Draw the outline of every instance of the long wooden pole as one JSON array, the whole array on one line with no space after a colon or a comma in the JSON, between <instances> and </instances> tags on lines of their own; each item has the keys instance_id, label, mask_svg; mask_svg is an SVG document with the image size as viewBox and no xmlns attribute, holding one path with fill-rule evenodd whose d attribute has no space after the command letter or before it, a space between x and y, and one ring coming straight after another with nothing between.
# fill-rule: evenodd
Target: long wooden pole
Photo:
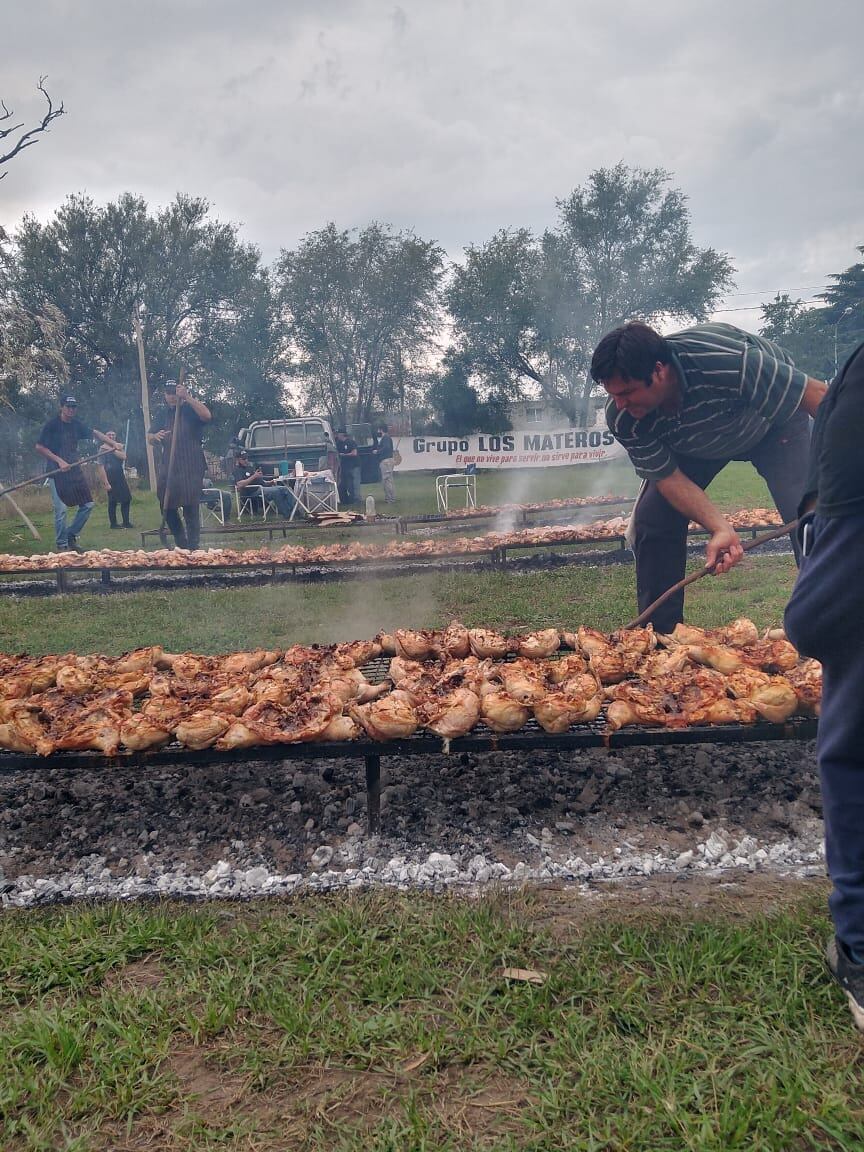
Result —
<instances>
[{"instance_id":1,"label":"long wooden pole","mask_svg":"<svg viewBox=\"0 0 864 1152\"><path fill-rule=\"evenodd\" d=\"M41 541L42 537L38 530L32 522L23 511L11 495L7 491L3 496L11 505L18 516L29 530L35 539Z\"/></svg>"},{"instance_id":2,"label":"long wooden pole","mask_svg":"<svg viewBox=\"0 0 864 1152\"><path fill-rule=\"evenodd\" d=\"M178 435L180 411L182 405L180 399L175 397L175 403L171 441L162 502L162 515L160 527L160 538L164 534L166 522L166 514L174 469L175 453ZM185 368L180 368L178 384L182 385L185 378Z\"/></svg>"},{"instance_id":3,"label":"long wooden pole","mask_svg":"<svg viewBox=\"0 0 864 1152\"><path fill-rule=\"evenodd\" d=\"M141 388L141 400L144 422L145 444L149 478L149 487L152 492L156 491L157 484L154 459L153 446L147 438L150 426L149 391L145 358L143 334L140 321L137 302L133 311L133 322L138 350L139 371Z\"/></svg>"},{"instance_id":4,"label":"long wooden pole","mask_svg":"<svg viewBox=\"0 0 864 1152\"><path fill-rule=\"evenodd\" d=\"M8 494L31 484L40 482L47 478L57 475L66 470L59 467L55 469L35 475L8 488L0 491L0 497L6 497ZM80 459L71 463L70 468L86 463L92 462L109 453L111 449L104 446L100 451L94 454Z\"/></svg>"},{"instance_id":5,"label":"long wooden pole","mask_svg":"<svg viewBox=\"0 0 864 1152\"><path fill-rule=\"evenodd\" d=\"M628 630L638 627L646 623L657 609L675 594L691 584L714 571L714 565L705 565L704 567L686 577L671 587L653 602L638 616L624 627ZM797 519L743 544L743 551L746 552L770 541L792 532L797 528L799 522Z\"/></svg>"}]
</instances>

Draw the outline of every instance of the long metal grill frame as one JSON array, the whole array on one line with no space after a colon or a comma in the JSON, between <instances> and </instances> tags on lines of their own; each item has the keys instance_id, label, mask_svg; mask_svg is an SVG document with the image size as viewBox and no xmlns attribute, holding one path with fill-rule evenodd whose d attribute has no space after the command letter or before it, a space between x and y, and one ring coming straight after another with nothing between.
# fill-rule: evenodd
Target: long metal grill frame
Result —
<instances>
[{"instance_id":1,"label":"long metal grill frame","mask_svg":"<svg viewBox=\"0 0 864 1152\"><path fill-rule=\"evenodd\" d=\"M619 550L625 550L624 535L590 537L571 542L563 541L497 545L469 551L459 549L429 554L420 552L416 555L363 557L359 558L297 562L265 560L252 564L240 563L235 564L110 566L89 567L73 565L66 567L48 567L40 569L10 569L0 572L0 579L12 578L9 583L37 581L40 577L55 577L57 592L90 591L91 586L69 579L76 574L100 578L102 586L111 586L113 573L129 578L150 573L189 575L206 578L210 573L268 573L274 581L278 575L285 578L315 571L338 573L343 569L358 570L376 567L385 574L398 574L407 566L457 561L467 564L488 557L491 565L500 566L507 562L508 553L567 548L579 549L594 545L617 545ZM759 532L769 530L777 525L759 525L738 531L755 537ZM708 535L702 529L687 533L691 537ZM581 552L567 552L566 557L581 558Z\"/></svg>"}]
</instances>

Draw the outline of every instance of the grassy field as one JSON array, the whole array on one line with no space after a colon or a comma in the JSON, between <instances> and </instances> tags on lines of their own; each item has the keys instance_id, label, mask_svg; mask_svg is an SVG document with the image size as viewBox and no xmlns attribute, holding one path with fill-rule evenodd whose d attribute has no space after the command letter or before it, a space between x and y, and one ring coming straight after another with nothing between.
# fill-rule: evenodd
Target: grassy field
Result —
<instances>
[{"instance_id":1,"label":"grassy field","mask_svg":"<svg viewBox=\"0 0 864 1152\"><path fill-rule=\"evenodd\" d=\"M498 894L479 900L389 895L311 899L247 906L86 908L8 915L0 922L0 957L6 977L0 990L0 1131L4 1151L64 1149L68 1152L171 1150L431 1152L486 1150L674 1152L854 1151L864 1146L862 1047L821 967L823 885L789 886L746 914L719 888L673 907L621 895L585 903L563 892ZM537 971L543 984L507 979L504 967Z\"/></svg>"},{"instance_id":2,"label":"grassy field","mask_svg":"<svg viewBox=\"0 0 864 1152\"><path fill-rule=\"evenodd\" d=\"M448 572L317 584L293 583L225 589L185 589L105 595L77 594L40 599L0 599L0 650L41 653L74 650L117 654L136 646L155 643L180 651L223 652L239 648L285 646L291 643L326 643L373 635L382 628L442 626L457 616L467 624L526 630L549 625L574 627L582 622L611 631L636 615L633 565L627 564L604 569L567 567L540 572ZM688 621L709 627L747 614L763 628L780 622L796 572L791 557L753 555L725 577L701 580L688 591Z\"/></svg>"},{"instance_id":3,"label":"grassy field","mask_svg":"<svg viewBox=\"0 0 864 1152\"><path fill-rule=\"evenodd\" d=\"M496 505L506 502L532 502L564 497L614 494L635 495L639 483L630 465L624 461L604 465L480 473L477 483L478 503ZM53 515L47 490L34 487L15 497L42 534L42 542L36 541L17 519L8 502L0 500L0 552L23 554L48 551L54 547ZM154 495L148 492L135 492L132 510L135 531L111 531L108 525L106 504L102 494L83 533L82 544L89 549L140 547L140 531L159 527L161 517ZM717 478L709 491L721 507L731 510L746 507L770 505L770 498L761 479L748 464L732 464ZM397 505L385 506L381 485L364 485L363 496L373 495L379 512L396 515L426 514L436 511L434 478L427 474L408 473L397 477ZM229 536L230 547L260 546L266 537L257 534ZM322 530L314 529L291 537L297 543L322 540ZM220 537L204 535L204 546L218 546ZM158 547L158 539L150 538L149 547ZM474 535L479 529L468 527L463 530ZM330 529L326 539L339 537ZM620 513L615 508L609 515Z\"/></svg>"},{"instance_id":4,"label":"grassy field","mask_svg":"<svg viewBox=\"0 0 864 1152\"><path fill-rule=\"evenodd\" d=\"M0 1139L3 1152L200 1152L450 1152L681 1152L855 1152L864 1146L864 1051L840 995L825 978L820 953L827 931L823 885L755 876L745 888L676 885L588 897L572 891L493 892L480 899L389 894L344 895L239 905L117 905L3 913L0 922ZM461 572L359 581L0 601L0 650L121 652L145 642L210 652L370 635L382 627L440 625L452 617L507 628L586 622L610 630L634 614L634 571L630 565L605 569L563 568L540 572ZM795 575L791 558L765 555L689 590L688 620L711 625L745 613L763 626L779 621ZM712 492L726 508L766 504L767 496L749 471L729 468ZM432 480L410 476L400 484L401 510L421 510ZM505 979L506 967L538 971L542 985ZM563 495L564 478L541 473L544 495ZM156 512L139 499L138 524ZM0 521L4 548L15 528Z\"/></svg>"}]
</instances>

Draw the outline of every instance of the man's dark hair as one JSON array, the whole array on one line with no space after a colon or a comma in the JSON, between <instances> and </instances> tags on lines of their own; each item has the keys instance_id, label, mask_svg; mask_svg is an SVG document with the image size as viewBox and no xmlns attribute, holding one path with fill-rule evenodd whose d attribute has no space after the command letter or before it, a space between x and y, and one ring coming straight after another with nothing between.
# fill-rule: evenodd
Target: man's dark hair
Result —
<instances>
[{"instance_id":1,"label":"man's dark hair","mask_svg":"<svg viewBox=\"0 0 864 1152\"><path fill-rule=\"evenodd\" d=\"M347 436L347 431L343 428L337 428L334 434L337 436Z\"/></svg>"},{"instance_id":2,"label":"man's dark hair","mask_svg":"<svg viewBox=\"0 0 864 1152\"><path fill-rule=\"evenodd\" d=\"M611 331L604 336L593 353L590 369L592 379L600 385L618 375L625 380L638 380L649 386L657 363L669 364L671 357L667 341L658 333L642 322L632 321Z\"/></svg>"}]
</instances>

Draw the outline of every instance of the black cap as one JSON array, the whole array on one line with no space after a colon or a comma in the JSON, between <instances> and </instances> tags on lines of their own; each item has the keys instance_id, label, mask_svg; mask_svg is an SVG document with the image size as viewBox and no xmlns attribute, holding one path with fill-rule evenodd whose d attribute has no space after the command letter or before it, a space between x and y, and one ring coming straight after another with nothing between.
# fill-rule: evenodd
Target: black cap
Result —
<instances>
[{"instance_id":1,"label":"black cap","mask_svg":"<svg viewBox=\"0 0 864 1152\"><path fill-rule=\"evenodd\" d=\"M177 384L176 381L170 380L165 380L162 385L162 390L167 393L176 393Z\"/></svg>"},{"instance_id":2,"label":"black cap","mask_svg":"<svg viewBox=\"0 0 864 1152\"><path fill-rule=\"evenodd\" d=\"M70 395L64 396L61 401L61 406L77 406L78 403L76 397Z\"/></svg>"}]
</instances>

